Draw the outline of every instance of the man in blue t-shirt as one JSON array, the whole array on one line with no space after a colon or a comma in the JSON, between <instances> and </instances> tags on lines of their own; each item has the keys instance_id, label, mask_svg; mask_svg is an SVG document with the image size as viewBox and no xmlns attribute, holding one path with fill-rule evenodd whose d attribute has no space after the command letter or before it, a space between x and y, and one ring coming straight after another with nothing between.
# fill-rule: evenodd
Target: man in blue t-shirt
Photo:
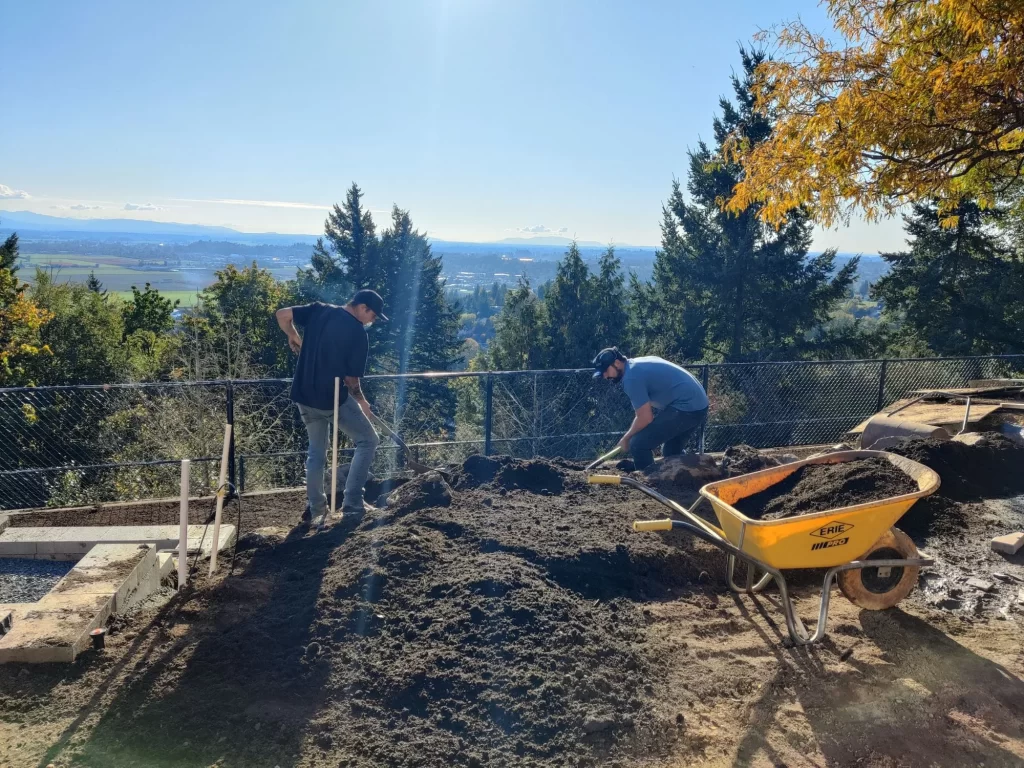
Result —
<instances>
[{"instance_id":1,"label":"man in blue t-shirt","mask_svg":"<svg viewBox=\"0 0 1024 768\"><path fill-rule=\"evenodd\" d=\"M660 445L664 456L680 454L687 441L703 424L707 417L709 402L705 392L699 381L682 367L656 356L627 358L615 348L605 348L593 361L595 376L621 383L635 411L635 416L630 428L617 444L624 451L632 454L637 469L645 469L653 463L653 450Z\"/></svg>"},{"instance_id":2,"label":"man in blue t-shirt","mask_svg":"<svg viewBox=\"0 0 1024 768\"><path fill-rule=\"evenodd\" d=\"M328 501L323 489L329 426L333 419L335 377L341 378L345 385L339 392L338 427L353 441L355 448L345 485L342 509L343 515L362 515L365 511L364 488L379 439L370 421L371 409L360 387L360 378L365 375L368 351L367 327L375 321L388 319L383 313L383 300L376 292L363 288L343 307L318 302L279 309L275 315L279 325L288 337L290 348L299 355L291 387L291 399L296 403L309 438L306 466L307 504L302 521L318 518L325 524ZM295 325L304 329L301 336Z\"/></svg>"}]
</instances>

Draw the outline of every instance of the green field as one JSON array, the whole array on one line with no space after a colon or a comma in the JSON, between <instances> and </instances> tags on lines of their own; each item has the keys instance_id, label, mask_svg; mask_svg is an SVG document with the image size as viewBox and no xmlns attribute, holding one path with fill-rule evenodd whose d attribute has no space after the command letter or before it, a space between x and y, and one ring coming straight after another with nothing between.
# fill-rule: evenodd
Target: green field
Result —
<instances>
[{"instance_id":1,"label":"green field","mask_svg":"<svg viewBox=\"0 0 1024 768\"><path fill-rule=\"evenodd\" d=\"M178 300L183 307L195 305L197 293L216 280L214 269L191 269L179 270L148 267L144 269L138 267L138 260L112 256L89 256L58 254L42 254L24 253L19 276L28 283L34 283L37 268L51 273L56 282L85 283L91 274L95 275L109 293L124 298L130 298L132 285L141 288L147 283L172 300Z\"/></svg>"}]
</instances>

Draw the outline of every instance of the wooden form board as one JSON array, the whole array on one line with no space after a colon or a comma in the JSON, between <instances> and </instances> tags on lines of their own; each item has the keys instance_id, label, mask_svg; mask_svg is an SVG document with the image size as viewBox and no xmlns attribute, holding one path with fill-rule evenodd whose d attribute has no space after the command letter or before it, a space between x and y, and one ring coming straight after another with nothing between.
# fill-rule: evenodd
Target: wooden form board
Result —
<instances>
[{"instance_id":1,"label":"wooden form board","mask_svg":"<svg viewBox=\"0 0 1024 768\"><path fill-rule=\"evenodd\" d=\"M904 421L909 421L943 427L956 426L958 432L966 411L966 404L955 404L920 401L900 410L892 418ZM971 403L968 425L976 424L999 409L1000 403ZM851 430L849 434L861 434L870 419L861 423ZM881 413L887 414L902 406L908 400L894 403Z\"/></svg>"}]
</instances>

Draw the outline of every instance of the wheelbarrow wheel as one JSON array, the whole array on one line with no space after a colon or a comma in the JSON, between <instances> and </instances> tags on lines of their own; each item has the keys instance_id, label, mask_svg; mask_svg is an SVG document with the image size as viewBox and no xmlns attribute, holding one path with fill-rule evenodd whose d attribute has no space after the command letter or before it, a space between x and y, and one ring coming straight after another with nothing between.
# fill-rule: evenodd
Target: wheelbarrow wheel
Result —
<instances>
[{"instance_id":1,"label":"wheelbarrow wheel","mask_svg":"<svg viewBox=\"0 0 1024 768\"><path fill-rule=\"evenodd\" d=\"M869 567L844 571L837 574L838 585L843 595L855 605L868 610L883 610L895 606L912 591L918 579L919 566L881 568ZM899 559L914 559L920 556L916 547L908 535L896 528L890 528L860 560Z\"/></svg>"}]
</instances>

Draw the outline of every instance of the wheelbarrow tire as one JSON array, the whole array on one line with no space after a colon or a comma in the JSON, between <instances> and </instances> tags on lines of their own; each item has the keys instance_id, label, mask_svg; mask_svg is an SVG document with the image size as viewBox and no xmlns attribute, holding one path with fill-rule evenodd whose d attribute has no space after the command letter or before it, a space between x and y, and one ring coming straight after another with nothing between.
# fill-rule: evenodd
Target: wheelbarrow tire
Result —
<instances>
[{"instance_id":1,"label":"wheelbarrow tire","mask_svg":"<svg viewBox=\"0 0 1024 768\"><path fill-rule=\"evenodd\" d=\"M883 610L895 606L912 591L918 580L919 567L890 568L887 574L876 568L854 569L840 572L837 576L838 585L843 595L855 605L868 610ZM890 528L860 560L883 559L913 559L919 556L916 546L908 535L896 528Z\"/></svg>"}]
</instances>

